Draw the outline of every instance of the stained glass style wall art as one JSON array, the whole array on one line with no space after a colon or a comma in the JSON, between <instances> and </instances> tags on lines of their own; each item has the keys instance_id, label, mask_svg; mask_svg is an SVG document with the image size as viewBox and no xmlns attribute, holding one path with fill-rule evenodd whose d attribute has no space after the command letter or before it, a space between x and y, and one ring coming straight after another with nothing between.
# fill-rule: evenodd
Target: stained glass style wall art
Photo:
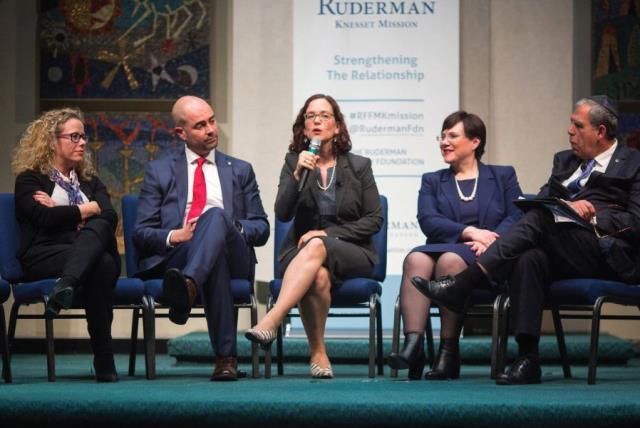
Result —
<instances>
[{"instance_id":1,"label":"stained glass style wall art","mask_svg":"<svg viewBox=\"0 0 640 428\"><path fill-rule=\"evenodd\" d=\"M121 215L121 197L127 194L138 194L140 185L143 179L146 164L150 161L161 157L181 146L180 140L174 135L170 113L116 113L98 112L100 113L85 113L85 131L91 138L89 145L99 176L109 190L114 207ZM120 248L123 252L122 237L122 222L119 222L117 234Z\"/></svg>"},{"instance_id":2,"label":"stained glass style wall art","mask_svg":"<svg viewBox=\"0 0 640 428\"><path fill-rule=\"evenodd\" d=\"M172 99L188 94L209 98L209 0L42 0L40 19L40 97L45 99Z\"/></svg>"}]
</instances>

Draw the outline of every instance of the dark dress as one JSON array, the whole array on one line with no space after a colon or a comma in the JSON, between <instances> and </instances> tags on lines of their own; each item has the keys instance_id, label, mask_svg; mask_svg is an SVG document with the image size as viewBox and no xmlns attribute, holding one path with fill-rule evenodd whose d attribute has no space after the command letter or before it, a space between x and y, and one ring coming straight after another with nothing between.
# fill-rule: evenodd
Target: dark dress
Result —
<instances>
[{"instance_id":1,"label":"dark dress","mask_svg":"<svg viewBox=\"0 0 640 428\"><path fill-rule=\"evenodd\" d=\"M302 192L297 191L298 183L293 176L298 157L297 153L288 153L281 172L278 193L275 206L276 215L280 221L288 221L295 217L294 223L283 243L279 256L283 275L291 261L298 253L297 243L300 237L310 230L324 230L328 236L315 238L323 240L328 254L324 264L331 276L332 284L338 284L349 278L370 276L377 257L372 237L380 228L383 220L378 191L373 176L370 159L348 153L339 156L334 169L328 171L328 177L334 174L333 180L328 179L327 184L331 183L325 192L319 188L320 177L317 171L310 175Z\"/></svg>"},{"instance_id":2,"label":"dark dress","mask_svg":"<svg viewBox=\"0 0 640 428\"><path fill-rule=\"evenodd\" d=\"M424 174L418 200L418 219L422 230L427 237L426 244L415 248L410 252L420 252L428 254L437 259L443 253L450 252L458 254L468 265L476 260L475 253L465 244L461 242L461 233L468 225L495 231L499 234L504 234L523 214L512 202L522 196L514 168L507 166L496 166L479 163L478 187L475 198L468 202L462 201L457 192L453 170L450 168ZM473 192L474 179L458 181L463 195L468 196Z\"/></svg>"}]
</instances>

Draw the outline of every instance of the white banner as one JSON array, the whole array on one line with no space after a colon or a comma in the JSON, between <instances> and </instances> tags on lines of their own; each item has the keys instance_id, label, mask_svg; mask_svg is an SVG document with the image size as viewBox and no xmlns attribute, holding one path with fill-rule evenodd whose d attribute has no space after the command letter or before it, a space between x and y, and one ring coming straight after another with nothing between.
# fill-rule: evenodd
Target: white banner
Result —
<instances>
[{"instance_id":1,"label":"white banner","mask_svg":"<svg viewBox=\"0 0 640 428\"><path fill-rule=\"evenodd\" d=\"M371 158L379 190L389 199L389 216L388 275L401 275L403 259L410 249L425 242L416 220L418 192L422 173L444 167L436 140L443 119L459 107L459 0L394 1L294 0L294 116L309 96L316 93L326 93L336 98L343 111L353 143L353 152Z\"/></svg>"}]
</instances>

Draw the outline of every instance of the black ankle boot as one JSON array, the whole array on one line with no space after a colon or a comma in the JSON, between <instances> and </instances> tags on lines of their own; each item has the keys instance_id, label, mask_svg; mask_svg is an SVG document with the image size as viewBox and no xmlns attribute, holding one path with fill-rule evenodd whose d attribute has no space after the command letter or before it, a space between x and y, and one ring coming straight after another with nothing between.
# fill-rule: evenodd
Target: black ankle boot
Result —
<instances>
[{"instance_id":1,"label":"black ankle boot","mask_svg":"<svg viewBox=\"0 0 640 428\"><path fill-rule=\"evenodd\" d=\"M48 300L45 309L45 316L48 318L53 318L58 315L59 311L62 309L68 309L72 306L74 293L74 289L76 281L69 276L63 276L57 280L53 288L48 297Z\"/></svg>"},{"instance_id":2,"label":"black ankle boot","mask_svg":"<svg viewBox=\"0 0 640 428\"><path fill-rule=\"evenodd\" d=\"M400 352L396 353L394 352L389 355L388 360L388 365L392 368L398 370L409 368L409 379L421 379L423 369L426 363L426 358L424 352L424 333L407 333L405 337L403 348Z\"/></svg>"},{"instance_id":3,"label":"black ankle boot","mask_svg":"<svg viewBox=\"0 0 640 428\"><path fill-rule=\"evenodd\" d=\"M427 380L440 380L455 379L459 378L461 361L459 351L451 350L441 346L432 369L426 373L425 378Z\"/></svg>"},{"instance_id":4,"label":"black ankle boot","mask_svg":"<svg viewBox=\"0 0 640 428\"><path fill-rule=\"evenodd\" d=\"M115 366L114 357L112 353L103 354L94 356L93 364L95 371L95 377L97 382L117 382L119 379Z\"/></svg>"}]
</instances>

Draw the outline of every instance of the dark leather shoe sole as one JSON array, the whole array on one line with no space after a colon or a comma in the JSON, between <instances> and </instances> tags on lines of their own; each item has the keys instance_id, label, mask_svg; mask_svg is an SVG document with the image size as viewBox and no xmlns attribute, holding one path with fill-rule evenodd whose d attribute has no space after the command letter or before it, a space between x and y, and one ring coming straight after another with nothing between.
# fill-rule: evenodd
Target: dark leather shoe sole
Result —
<instances>
[{"instance_id":1,"label":"dark leather shoe sole","mask_svg":"<svg viewBox=\"0 0 640 428\"><path fill-rule=\"evenodd\" d=\"M170 306L169 315L170 320L177 324L184 325L188 319L190 310L189 297L186 284L186 279L179 269L172 268L167 270L164 276L163 285L163 297L166 303Z\"/></svg>"},{"instance_id":2,"label":"dark leather shoe sole","mask_svg":"<svg viewBox=\"0 0 640 428\"><path fill-rule=\"evenodd\" d=\"M436 381L443 380L441 381L448 380L454 380L459 378L459 373L455 374L448 374L442 371L438 370L429 370L425 375L425 380L432 380Z\"/></svg>"},{"instance_id":3,"label":"dark leather shoe sole","mask_svg":"<svg viewBox=\"0 0 640 428\"><path fill-rule=\"evenodd\" d=\"M540 362L534 361L527 357L519 357L507 370L507 371L499 375L496 380L496 385L516 385L539 384L541 383L541 371L539 363Z\"/></svg>"},{"instance_id":4,"label":"dark leather shoe sole","mask_svg":"<svg viewBox=\"0 0 640 428\"><path fill-rule=\"evenodd\" d=\"M237 373L233 372L230 370L223 370L218 373L214 373L211 378L211 381L237 381L238 377Z\"/></svg>"},{"instance_id":5,"label":"dark leather shoe sole","mask_svg":"<svg viewBox=\"0 0 640 428\"><path fill-rule=\"evenodd\" d=\"M415 276L410 280L416 289L439 306L446 308L458 314L464 314L468 302L468 298L461 301L445 298L443 291L436 288L432 288L432 283L437 284L438 280L434 281L427 280L418 276Z\"/></svg>"},{"instance_id":6,"label":"dark leather shoe sole","mask_svg":"<svg viewBox=\"0 0 640 428\"><path fill-rule=\"evenodd\" d=\"M537 384L541 384L541 378L532 379L528 379L522 380L517 378L513 378L505 374L500 374L496 380L496 385L520 385Z\"/></svg>"},{"instance_id":7,"label":"dark leather shoe sole","mask_svg":"<svg viewBox=\"0 0 640 428\"><path fill-rule=\"evenodd\" d=\"M71 308L73 300L74 292L73 288L69 286L65 287L54 287L47 303L45 310L45 316L48 318L53 318L58 315L59 311L62 309L67 309Z\"/></svg>"}]
</instances>

